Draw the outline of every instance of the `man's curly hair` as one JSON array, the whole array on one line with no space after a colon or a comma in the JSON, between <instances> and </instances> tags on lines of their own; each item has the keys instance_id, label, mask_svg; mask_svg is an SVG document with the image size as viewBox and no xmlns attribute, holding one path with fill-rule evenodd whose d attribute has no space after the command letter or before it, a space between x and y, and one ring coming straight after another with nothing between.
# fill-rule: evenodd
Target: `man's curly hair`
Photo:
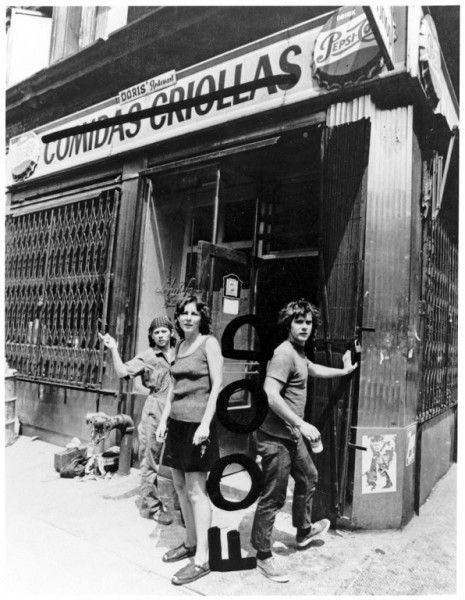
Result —
<instances>
[{"instance_id":1,"label":"man's curly hair","mask_svg":"<svg viewBox=\"0 0 465 600\"><path fill-rule=\"evenodd\" d=\"M300 300L288 302L279 312L277 324L282 338L286 338L293 320L299 317L304 317L309 313L311 313L313 322L312 331L309 340L309 342L314 339L317 329L320 324L320 313L317 307L304 299L298 299Z\"/></svg>"}]
</instances>

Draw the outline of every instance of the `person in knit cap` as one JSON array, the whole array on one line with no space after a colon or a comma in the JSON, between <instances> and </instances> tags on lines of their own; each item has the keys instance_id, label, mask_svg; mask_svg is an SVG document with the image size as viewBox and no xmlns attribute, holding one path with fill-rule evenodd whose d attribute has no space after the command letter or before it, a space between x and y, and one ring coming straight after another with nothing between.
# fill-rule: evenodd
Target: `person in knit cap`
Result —
<instances>
[{"instance_id":1,"label":"person in knit cap","mask_svg":"<svg viewBox=\"0 0 465 600\"><path fill-rule=\"evenodd\" d=\"M145 403L138 428L139 442L139 456L141 475L141 514L163 525L170 525L173 521L172 516L168 513L161 500L157 486L157 475L161 452L163 444L156 440L156 432L165 404L171 381L170 369L174 359L174 326L167 316L157 316L151 323L148 330L148 337L149 347L138 354L130 360L124 363L119 354L116 340L110 334L99 335L104 344L111 352L115 371L120 378L133 378L140 375L143 383L150 391Z\"/></svg>"}]
</instances>

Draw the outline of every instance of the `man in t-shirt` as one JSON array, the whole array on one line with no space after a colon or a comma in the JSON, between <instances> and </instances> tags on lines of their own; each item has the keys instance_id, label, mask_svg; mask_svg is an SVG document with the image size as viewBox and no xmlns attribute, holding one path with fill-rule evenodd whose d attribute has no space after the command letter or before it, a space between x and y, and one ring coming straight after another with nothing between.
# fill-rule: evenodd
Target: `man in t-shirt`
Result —
<instances>
[{"instance_id":1,"label":"man in t-shirt","mask_svg":"<svg viewBox=\"0 0 465 600\"><path fill-rule=\"evenodd\" d=\"M296 541L298 547L305 548L317 537L327 532L331 522L326 518L311 524L312 501L318 474L303 438L315 443L321 435L316 427L303 420L307 396L308 375L319 378L332 378L351 374L357 366L352 364L349 350L343 357L343 369L338 369L312 363L305 356L305 346L318 324L318 309L304 299L288 303L279 313L278 324L285 332L286 340L277 347L268 366L264 387L268 397L269 407L268 414L257 432L257 451L261 455L264 486L258 502L252 529L251 542L257 553L257 569L271 581L288 582L290 577L271 553L271 537L276 515L285 504L289 474L295 481L292 511L293 526L297 528Z\"/></svg>"},{"instance_id":2,"label":"man in t-shirt","mask_svg":"<svg viewBox=\"0 0 465 600\"><path fill-rule=\"evenodd\" d=\"M134 377L140 374L144 385L151 389L144 405L138 430L139 442L139 456L141 475L141 514L150 518L163 525L170 525L173 521L172 516L168 514L160 498L157 487L157 474L162 445L156 438L156 432L165 403L171 382L170 368L174 360L174 351L172 347L174 327L171 321L165 315L154 318L149 327L148 334L149 347L124 364L118 352L116 340L108 334L103 335L99 334L105 346L110 349L115 370L119 377Z\"/></svg>"}]
</instances>

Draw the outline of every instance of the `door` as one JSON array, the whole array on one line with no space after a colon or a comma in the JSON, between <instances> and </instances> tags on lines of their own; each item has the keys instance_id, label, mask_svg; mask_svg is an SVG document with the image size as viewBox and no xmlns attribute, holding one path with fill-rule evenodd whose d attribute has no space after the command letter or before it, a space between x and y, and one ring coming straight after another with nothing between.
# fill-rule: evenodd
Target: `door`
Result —
<instances>
[{"instance_id":1,"label":"door","mask_svg":"<svg viewBox=\"0 0 465 600\"><path fill-rule=\"evenodd\" d=\"M226 246L199 240L197 252L197 266L196 279L198 287L197 291L206 301L211 311L212 329L219 342L223 345L225 328L236 319L253 313L253 274L254 270L251 257L244 252L232 249ZM223 386L242 379L260 380L260 362L253 360L224 358ZM222 454L241 452L255 457L251 435L232 433L220 425L219 435ZM254 408L249 393L244 389L231 396L228 409L236 422L247 422L251 419ZM243 325L237 331L234 337L234 349L241 351L260 351L259 341L253 326Z\"/></svg>"},{"instance_id":2,"label":"door","mask_svg":"<svg viewBox=\"0 0 465 600\"><path fill-rule=\"evenodd\" d=\"M323 135L322 182L319 247L319 292L321 317L322 323L317 335L314 358L315 362L341 368L343 353L350 348L355 349L355 342L362 342L363 275L366 209L366 170L368 159L370 120L363 120L326 129ZM355 454L359 450L353 443L351 438L356 422L355 402L358 396L358 370L352 377L334 381L318 379L313 380L312 401L307 412L309 420L321 430L324 445L330 449L314 459L320 474L318 492L314 505L316 512L327 513L329 506L337 517L346 516L351 503Z\"/></svg>"}]
</instances>

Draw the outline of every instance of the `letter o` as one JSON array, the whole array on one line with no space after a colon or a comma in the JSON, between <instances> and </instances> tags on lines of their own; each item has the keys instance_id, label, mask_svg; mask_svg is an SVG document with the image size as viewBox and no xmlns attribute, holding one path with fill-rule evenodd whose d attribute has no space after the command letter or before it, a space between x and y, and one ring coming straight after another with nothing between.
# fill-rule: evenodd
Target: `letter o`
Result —
<instances>
[{"instance_id":1,"label":"letter o","mask_svg":"<svg viewBox=\"0 0 465 600\"><path fill-rule=\"evenodd\" d=\"M215 463L210 473L206 482L206 486L209 497L212 503L219 508L228 511L240 510L251 506L259 496L263 487L263 474L259 466L249 457L240 453L235 453L221 458ZM222 494L220 488L220 483L222 474L226 466L235 463L239 464L245 468L249 474L252 484L247 496L238 502L234 502L226 499Z\"/></svg>"},{"instance_id":2,"label":"letter o","mask_svg":"<svg viewBox=\"0 0 465 600\"><path fill-rule=\"evenodd\" d=\"M217 418L225 428L234 433L248 434L256 430L262 424L266 417L268 410L268 400L266 392L255 382L249 379L242 379L231 383L221 390L218 396L217 402L216 413ZM245 424L238 423L231 418L228 413L228 403L232 395L239 390L246 390L250 392L256 403L256 408L255 415L249 423Z\"/></svg>"},{"instance_id":3,"label":"letter o","mask_svg":"<svg viewBox=\"0 0 465 600\"><path fill-rule=\"evenodd\" d=\"M200 116L207 114L211 110L213 106L213 101L208 100L208 95L215 91L216 87L215 85L215 81L212 75L207 75L201 79L197 87L196 92L196 97L201 96L202 94L202 89L205 82L208 82L209 91L206 95L206 100L204 104L195 106L196 113Z\"/></svg>"},{"instance_id":4,"label":"letter o","mask_svg":"<svg viewBox=\"0 0 465 600\"><path fill-rule=\"evenodd\" d=\"M61 160L65 159L69 151L70 139L69 137L65 137L67 138L62 138L58 140L56 151L56 153L57 159L61 161ZM62 147L62 142L65 146L64 150Z\"/></svg>"}]
</instances>

